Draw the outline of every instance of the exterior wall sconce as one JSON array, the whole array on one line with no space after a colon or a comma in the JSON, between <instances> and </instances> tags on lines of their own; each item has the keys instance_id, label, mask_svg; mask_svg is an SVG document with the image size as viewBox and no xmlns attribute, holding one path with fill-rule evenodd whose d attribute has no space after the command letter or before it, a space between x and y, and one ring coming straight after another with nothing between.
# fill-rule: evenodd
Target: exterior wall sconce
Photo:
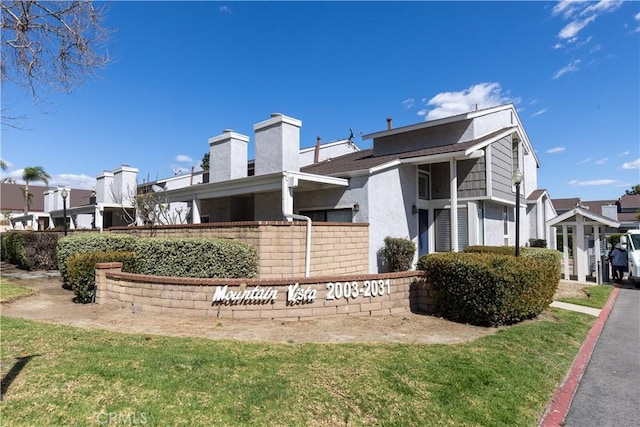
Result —
<instances>
[{"instance_id":1,"label":"exterior wall sconce","mask_svg":"<svg viewBox=\"0 0 640 427\"><path fill-rule=\"evenodd\" d=\"M523 181L524 177L522 172L517 168L513 173L512 178L512 182L516 189L515 196L516 197L515 204L515 256L518 257L520 251L519 244L520 210L520 186Z\"/></svg>"},{"instance_id":2,"label":"exterior wall sconce","mask_svg":"<svg viewBox=\"0 0 640 427\"><path fill-rule=\"evenodd\" d=\"M355 212L359 212L360 208L359 203L354 203L353 208L352 207L354 213Z\"/></svg>"},{"instance_id":3,"label":"exterior wall sconce","mask_svg":"<svg viewBox=\"0 0 640 427\"><path fill-rule=\"evenodd\" d=\"M412 207L412 214L414 215L418 214L418 207L414 204Z\"/></svg>"},{"instance_id":4,"label":"exterior wall sconce","mask_svg":"<svg viewBox=\"0 0 640 427\"><path fill-rule=\"evenodd\" d=\"M66 200L68 196L68 192L66 189L62 189L61 194L61 196L63 200L63 224L64 236L67 236L67 223L66 204Z\"/></svg>"}]
</instances>

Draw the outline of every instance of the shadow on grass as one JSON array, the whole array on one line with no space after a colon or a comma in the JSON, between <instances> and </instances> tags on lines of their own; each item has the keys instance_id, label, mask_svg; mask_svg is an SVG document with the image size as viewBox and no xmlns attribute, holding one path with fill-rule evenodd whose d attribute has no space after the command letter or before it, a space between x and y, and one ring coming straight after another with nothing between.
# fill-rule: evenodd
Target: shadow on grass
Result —
<instances>
[{"instance_id":1,"label":"shadow on grass","mask_svg":"<svg viewBox=\"0 0 640 427\"><path fill-rule=\"evenodd\" d=\"M40 355L28 355L30 356L18 357L17 361L2 379L0 387L0 400L3 399L8 389L11 384L21 371L32 358Z\"/></svg>"}]
</instances>

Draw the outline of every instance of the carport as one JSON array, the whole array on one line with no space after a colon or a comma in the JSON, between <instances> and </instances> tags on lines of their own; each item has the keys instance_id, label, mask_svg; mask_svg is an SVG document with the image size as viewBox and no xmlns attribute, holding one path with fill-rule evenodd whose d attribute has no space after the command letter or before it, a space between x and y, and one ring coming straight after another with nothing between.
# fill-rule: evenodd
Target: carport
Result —
<instances>
[{"instance_id":1,"label":"carport","mask_svg":"<svg viewBox=\"0 0 640 427\"><path fill-rule=\"evenodd\" d=\"M554 227L562 232L563 240L563 273L565 279L573 279L579 281L586 281L592 270L596 273L596 282L600 284L603 280L603 267L601 259L601 254L605 248L603 247L606 227L619 228L620 223L613 219L592 212L580 206L576 207L546 222L547 227ZM590 268L590 263L588 251L590 236L594 241L594 268ZM570 230L573 237L572 245L573 259L573 268L571 269L569 258L569 238ZM556 241L551 241L549 246L557 250Z\"/></svg>"}]
</instances>

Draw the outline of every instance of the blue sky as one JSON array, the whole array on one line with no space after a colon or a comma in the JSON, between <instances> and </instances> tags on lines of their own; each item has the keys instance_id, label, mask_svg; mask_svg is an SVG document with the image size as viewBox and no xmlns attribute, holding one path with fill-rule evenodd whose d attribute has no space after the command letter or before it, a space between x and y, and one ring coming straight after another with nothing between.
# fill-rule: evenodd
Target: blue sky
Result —
<instances>
[{"instance_id":1,"label":"blue sky","mask_svg":"<svg viewBox=\"0 0 640 427\"><path fill-rule=\"evenodd\" d=\"M302 120L301 147L313 146L318 135L325 142L348 137L350 127L357 134L385 130L388 115L396 127L507 102L514 103L541 163L538 176L539 188L546 188L552 198L580 197L584 200L616 199L640 180L640 3L636 2L185 2L120 2L110 3L106 25L115 30L108 48L114 62L72 94L47 94L47 103L34 105L25 92L9 85L3 88L3 108L13 116L23 115L22 129L2 127L2 158L11 166L6 174L19 179L23 167L41 165L53 176L49 184L92 189L97 174L127 164L139 169L139 180L165 178L199 165L210 139L228 128L251 137L249 154L252 158L253 126L277 111ZM354 140L362 148L368 148L371 141Z\"/></svg>"}]
</instances>

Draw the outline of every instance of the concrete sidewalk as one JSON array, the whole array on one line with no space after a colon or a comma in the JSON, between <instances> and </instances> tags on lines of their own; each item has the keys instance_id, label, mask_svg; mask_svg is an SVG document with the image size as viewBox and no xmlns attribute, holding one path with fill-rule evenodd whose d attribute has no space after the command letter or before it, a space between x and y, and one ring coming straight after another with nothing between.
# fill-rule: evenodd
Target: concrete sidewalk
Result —
<instances>
[{"instance_id":1,"label":"concrete sidewalk","mask_svg":"<svg viewBox=\"0 0 640 427\"><path fill-rule=\"evenodd\" d=\"M624 285L616 287L598 317L569 372L556 392L548 409L540 422L540 426L575 426L585 427L618 426L622 427L639 425L640 415L640 291L626 282ZM572 304L559 308L573 309Z\"/></svg>"},{"instance_id":2,"label":"concrete sidewalk","mask_svg":"<svg viewBox=\"0 0 640 427\"><path fill-rule=\"evenodd\" d=\"M592 315L598 317L602 310L594 308L573 304L558 301L554 301L549 305L552 307L559 308L567 310L579 312Z\"/></svg>"}]
</instances>

